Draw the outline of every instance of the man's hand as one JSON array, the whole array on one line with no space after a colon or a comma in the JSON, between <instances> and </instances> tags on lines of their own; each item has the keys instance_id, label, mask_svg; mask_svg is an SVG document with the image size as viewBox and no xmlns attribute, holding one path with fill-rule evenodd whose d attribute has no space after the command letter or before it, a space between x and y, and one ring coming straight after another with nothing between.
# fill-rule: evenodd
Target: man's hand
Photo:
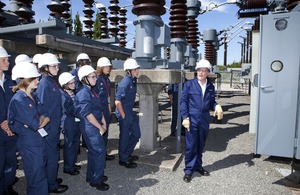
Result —
<instances>
[{"instance_id":1,"label":"man's hand","mask_svg":"<svg viewBox=\"0 0 300 195\"><path fill-rule=\"evenodd\" d=\"M214 117L215 117L216 115L218 120L222 120L223 118L223 112L222 108L218 103L215 108Z\"/></svg>"},{"instance_id":2,"label":"man's hand","mask_svg":"<svg viewBox=\"0 0 300 195\"><path fill-rule=\"evenodd\" d=\"M189 118L187 118L183 120L182 124L189 132L190 130L190 123Z\"/></svg>"}]
</instances>

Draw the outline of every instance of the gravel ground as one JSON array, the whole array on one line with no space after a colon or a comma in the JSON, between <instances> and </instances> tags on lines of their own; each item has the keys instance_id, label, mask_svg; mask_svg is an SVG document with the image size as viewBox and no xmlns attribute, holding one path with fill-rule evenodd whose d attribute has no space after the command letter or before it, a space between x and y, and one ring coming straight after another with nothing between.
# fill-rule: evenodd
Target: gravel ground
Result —
<instances>
[{"instance_id":1,"label":"gravel ground","mask_svg":"<svg viewBox=\"0 0 300 195\"><path fill-rule=\"evenodd\" d=\"M140 163L136 169L127 169L118 165L118 157L113 161L108 161L105 173L109 178L108 182L110 189L105 192L100 192L90 186L85 182L86 160L86 150L82 148L78 160L82 165L81 174L76 176L71 176L67 175L62 172L62 165L60 165L59 176L64 180L63 184L67 184L70 188L65 194L91 195L96 194L111 194L122 195L141 194L145 195L164 194L176 195L195 194L195 195L204 194L295 194L292 190L283 185L284 176L277 170L290 170L290 161L283 159L276 159L263 155L259 158L253 158L253 154L255 142L255 134L248 134L249 122L250 96L244 95L241 91L233 93L228 91L222 93L217 100L222 106L224 111L224 118L221 125L212 123L209 135L206 143L205 152L203 157L204 167L211 172L211 176L207 177L202 177L197 173L194 174L191 183L186 183L182 180L183 176L184 160L180 161L179 165L175 171L163 170L156 166L152 166ZM162 142L167 138L170 133L170 110L166 93L160 93L159 102L162 109L162 118L159 117L159 133L162 138ZM117 123L112 123L110 129L109 144L111 148L117 149L118 145L118 127ZM21 194L25 194L25 187L26 183L25 178L22 174L22 165L20 165L20 171L18 171L19 182L15 183L15 190Z\"/></svg>"}]
</instances>

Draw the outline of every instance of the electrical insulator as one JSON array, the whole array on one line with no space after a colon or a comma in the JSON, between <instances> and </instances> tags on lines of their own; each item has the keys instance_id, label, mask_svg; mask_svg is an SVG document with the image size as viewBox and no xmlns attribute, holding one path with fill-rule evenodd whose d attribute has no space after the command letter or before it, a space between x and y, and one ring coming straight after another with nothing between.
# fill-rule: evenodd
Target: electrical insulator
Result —
<instances>
[{"instance_id":1,"label":"electrical insulator","mask_svg":"<svg viewBox=\"0 0 300 195\"><path fill-rule=\"evenodd\" d=\"M82 1L86 4L84 5L85 9L83 11L85 15L84 14L85 19L83 21L84 24L86 29L83 31L86 37L88 38L92 38L93 34L93 32L92 28L94 23L93 19L92 21L94 10L92 8L94 1L95 0L84 0Z\"/></svg>"},{"instance_id":2,"label":"electrical insulator","mask_svg":"<svg viewBox=\"0 0 300 195\"><path fill-rule=\"evenodd\" d=\"M32 11L32 8L33 0L18 0L17 3L19 9L15 11L15 14L18 15L19 18L18 19L21 24L24 24L33 23L36 21L33 18L34 14L35 15L34 11Z\"/></svg>"},{"instance_id":3,"label":"electrical insulator","mask_svg":"<svg viewBox=\"0 0 300 195\"><path fill-rule=\"evenodd\" d=\"M52 0L50 4L46 6L48 7L47 8L51 11L50 16L55 17L53 18L61 19L62 15L62 11L63 13L66 9L67 8L63 6L59 0Z\"/></svg>"},{"instance_id":4,"label":"electrical insulator","mask_svg":"<svg viewBox=\"0 0 300 195\"><path fill-rule=\"evenodd\" d=\"M119 1L117 0L110 0L110 7L109 5L110 12L110 16L109 18L111 27L109 29L111 35L115 37L117 37L119 31L118 24L119 19L118 14L120 7L118 5Z\"/></svg>"},{"instance_id":5,"label":"electrical insulator","mask_svg":"<svg viewBox=\"0 0 300 195\"><path fill-rule=\"evenodd\" d=\"M126 11L125 7L121 7L119 11L120 15L119 20L120 18L119 31L120 38L120 42L119 46L121 47L125 47L127 42L126 41L126 27L127 29L126 22L127 19L126 16L127 9Z\"/></svg>"},{"instance_id":6,"label":"electrical insulator","mask_svg":"<svg viewBox=\"0 0 300 195\"><path fill-rule=\"evenodd\" d=\"M170 28L171 38L186 38L187 34L186 30L187 28L187 21L186 23L187 18L186 16L187 12L186 5L186 0L179 1L177 0L173 0L171 1L170 14L170 24L169 22Z\"/></svg>"}]
</instances>

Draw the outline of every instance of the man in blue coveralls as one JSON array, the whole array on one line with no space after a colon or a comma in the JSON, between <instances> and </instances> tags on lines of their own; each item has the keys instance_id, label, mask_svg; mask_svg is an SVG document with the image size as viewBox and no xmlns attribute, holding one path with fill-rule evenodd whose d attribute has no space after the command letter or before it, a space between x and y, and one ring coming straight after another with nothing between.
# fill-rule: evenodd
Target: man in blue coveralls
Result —
<instances>
[{"instance_id":1,"label":"man in blue coveralls","mask_svg":"<svg viewBox=\"0 0 300 195\"><path fill-rule=\"evenodd\" d=\"M121 81L118 86L115 98L116 111L116 115L118 119L119 123L120 132L119 139L119 164L128 168L133 168L137 167L137 163L133 162L138 160L138 156L132 156L135 147L141 135L140 130L138 117L133 110L137 88L137 78L139 74L139 66L135 59L129 58L124 63L124 69L127 73L125 77Z\"/></svg>"},{"instance_id":2,"label":"man in blue coveralls","mask_svg":"<svg viewBox=\"0 0 300 195\"><path fill-rule=\"evenodd\" d=\"M7 111L9 103L13 95L12 89L15 84L8 75L3 72L9 70L9 64L8 57L10 57L4 48L0 46L0 194L19 194L13 190L12 185L15 183L16 177L15 177L17 165L17 156L16 158L17 147L16 143L17 141L17 137L11 130L8 125L7 115Z\"/></svg>"},{"instance_id":3,"label":"man in blue coveralls","mask_svg":"<svg viewBox=\"0 0 300 195\"><path fill-rule=\"evenodd\" d=\"M180 104L181 113L183 120L182 124L186 129L186 140L185 163L184 174L183 180L188 183L192 180L192 175L195 171L199 173L203 176L209 176L209 172L202 167L202 155L205 144L205 141L208 135L209 127L210 115L209 110L215 110L215 114L218 114L219 116L223 116L223 112L221 106L216 103L215 98L215 87L207 77L210 71L211 65L207 60L203 59L197 62L196 68L197 72L197 77L193 79L186 82L183 91Z\"/></svg>"}]
</instances>

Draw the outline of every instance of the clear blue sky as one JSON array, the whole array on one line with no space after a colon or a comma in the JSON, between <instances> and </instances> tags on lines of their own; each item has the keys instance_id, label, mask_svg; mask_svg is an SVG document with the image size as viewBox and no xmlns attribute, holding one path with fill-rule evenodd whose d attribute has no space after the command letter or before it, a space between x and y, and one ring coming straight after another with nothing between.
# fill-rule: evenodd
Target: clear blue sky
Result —
<instances>
[{"instance_id":1,"label":"clear blue sky","mask_svg":"<svg viewBox=\"0 0 300 195\"><path fill-rule=\"evenodd\" d=\"M218 31L228 28L231 25L235 25L240 21L237 17L237 11L240 9L234 4L227 4L198 16L198 20L199 30L201 34L206 29L215 29ZM51 4L51 0L35 0L32 8L35 13L34 17L36 21L43 20L48 20L50 12L46 5ZM228 43L228 48L227 63L236 62L240 60L241 52L240 54L241 46L236 41L243 41L238 35ZM127 38L127 47L132 49L133 41L133 35L135 27L132 22L136 19L136 16L131 13L132 5L127 7L127 29L128 33ZM84 14L82 10L84 9L84 5L83 1L79 0L73 0L69 1L72 5L72 19L78 11L82 19L84 18ZM202 6L200 8L204 10L212 2L218 5L224 2L219 0L215 1L210 0L201 1ZM223 64L223 60L224 52L222 45L218 51L218 64ZM241 30L235 30L247 21L253 22L253 19L247 19L236 26L236 28L232 29L231 32L239 32ZM119 6L132 4L132 0L119 0ZM104 4L109 12L108 7L110 4L109 0L99 0L95 2ZM161 17L168 25L169 21L169 14L167 10L167 13ZM199 48L199 52L204 57L204 44L200 44ZM9 0L2 0L6 5L5 9L9 9ZM166 7L170 7L170 0L166 0ZM241 36L246 36L246 31L242 29ZM94 5L94 10L97 10ZM108 16L110 15L108 12Z\"/></svg>"}]
</instances>

